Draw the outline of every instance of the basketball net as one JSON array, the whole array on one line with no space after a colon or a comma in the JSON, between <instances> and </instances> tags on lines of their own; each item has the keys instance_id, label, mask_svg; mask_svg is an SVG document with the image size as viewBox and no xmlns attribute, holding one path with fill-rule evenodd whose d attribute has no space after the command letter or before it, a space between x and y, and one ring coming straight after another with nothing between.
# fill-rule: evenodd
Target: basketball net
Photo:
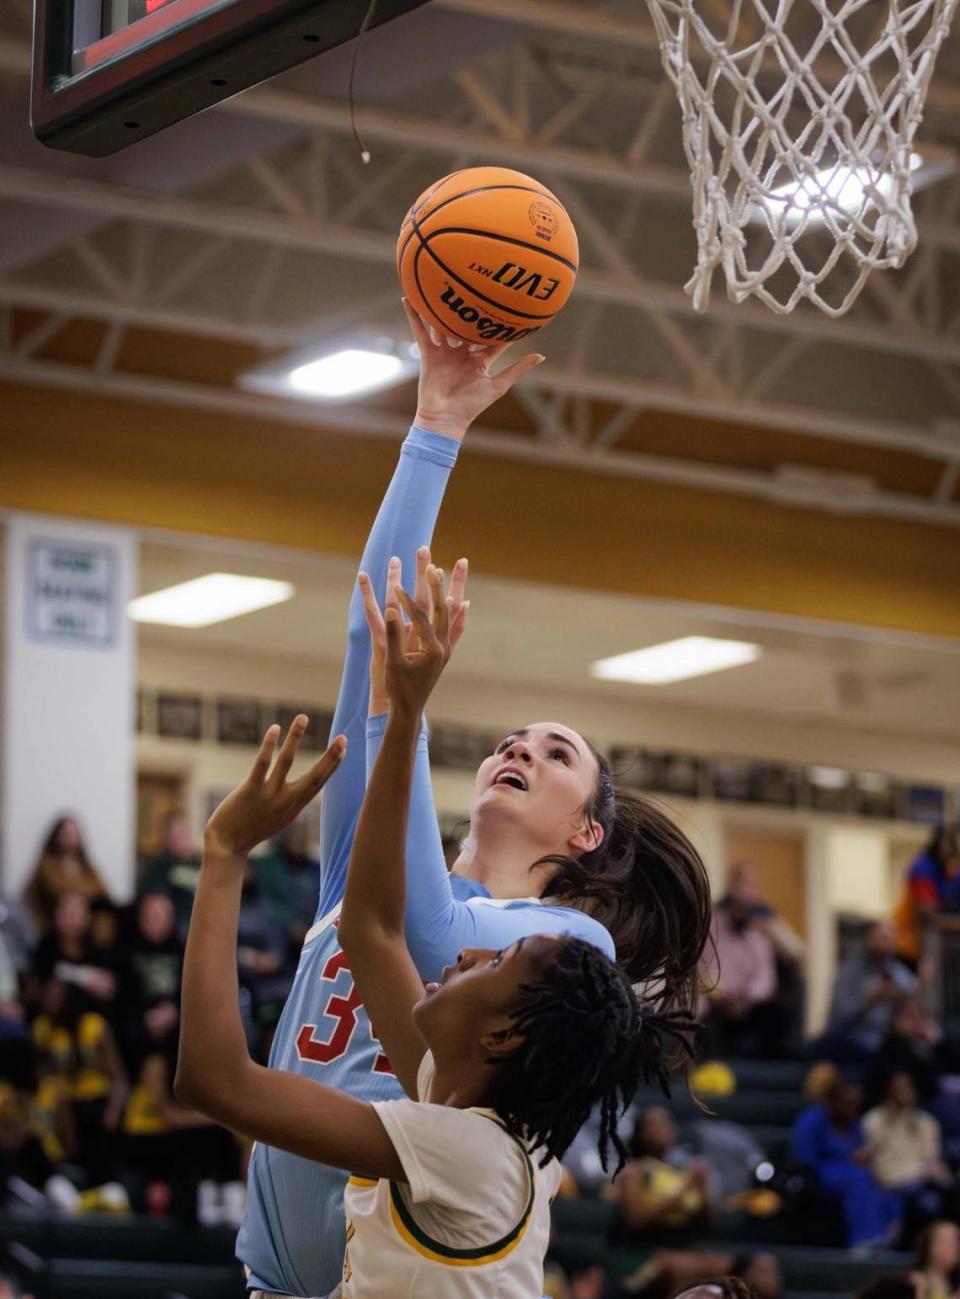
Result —
<instances>
[{"instance_id":1,"label":"basketball net","mask_svg":"<svg viewBox=\"0 0 960 1299\"><path fill-rule=\"evenodd\" d=\"M872 270L902 266L918 240L910 199L910 172L920 161L912 148L937 55L950 26L959 0L648 0L660 43L663 64L681 102L683 142L691 173L698 252L697 267L686 288L697 311L706 311L713 271L723 267L729 298L738 303L753 295L777 313L789 313L804 297L830 316L843 315L855 301Z\"/></svg>"}]
</instances>

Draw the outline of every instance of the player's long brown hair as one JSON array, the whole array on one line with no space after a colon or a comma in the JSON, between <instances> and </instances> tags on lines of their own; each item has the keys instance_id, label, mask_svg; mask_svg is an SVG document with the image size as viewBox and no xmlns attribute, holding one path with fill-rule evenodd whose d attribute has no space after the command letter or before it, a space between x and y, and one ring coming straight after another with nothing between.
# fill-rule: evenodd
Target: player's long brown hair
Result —
<instances>
[{"instance_id":1,"label":"player's long brown hair","mask_svg":"<svg viewBox=\"0 0 960 1299\"><path fill-rule=\"evenodd\" d=\"M662 1011L694 1007L698 988L698 970L711 925L711 897L708 877L702 859L690 840L654 801L616 791L607 759L590 746L599 766L597 783L583 813L604 829L600 846L578 858L550 854L535 864L554 863L559 869L544 892L563 903L587 911L608 929L614 941L618 963L634 984L644 984L644 994Z\"/></svg>"}]
</instances>

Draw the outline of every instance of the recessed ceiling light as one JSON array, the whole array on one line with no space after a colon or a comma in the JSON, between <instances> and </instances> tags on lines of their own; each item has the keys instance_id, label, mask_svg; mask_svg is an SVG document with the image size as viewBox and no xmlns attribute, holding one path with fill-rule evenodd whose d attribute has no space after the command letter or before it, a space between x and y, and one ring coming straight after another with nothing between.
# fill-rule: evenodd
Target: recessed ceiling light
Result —
<instances>
[{"instance_id":1,"label":"recessed ceiling light","mask_svg":"<svg viewBox=\"0 0 960 1299\"><path fill-rule=\"evenodd\" d=\"M651 685L666 684L735 667L755 661L762 655L759 645L738 641L699 636L690 636L597 661L590 666L590 674L595 678Z\"/></svg>"},{"instance_id":2,"label":"recessed ceiling light","mask_svg":"<svg viewBox=\"0 0 960 1299\"><path fill-rule=\"evenodd\" d=\"M857 167L835 164L818 170L815 174L792 180L772 190L765 205L773 210L772 200L781 200L787 226L795 226L802 220L818 224L825 220L824 208L849 214L860 212L863 203L875 194L886 200L892 193L894 182L889 172L880 172L868 163ZM917 192L949 172L952 168L937 157L928 160L915 151L910 154L911 192ZM760 207L752 218L759 221L766 220Z\"/></svg>"},{"instance_id":3,"label":"recessed ceiling light","mask_svg":"<svg viewBox=\"0 0 960 1299\"><path fill-rule=\"evenodd\" d=\"M139 622L196 628L204 627L288 600L294 595L294 586L289 582L224 573L213 573L135 598L128 604L128 613L132 619Z\"/></svg>"},{"instance_id":4,"label":"recessed ceiling light","mask_svg":"<svg viewBox=\"0 0 960 1299\"><path fill-rule=\"evenodd\" d=\"M341 399L377 389L396 381L404 368L403 361L398 356L355 348L349 348L298 366L290 372L289 383L294 390L305 395L330 399Z\"/></svg>"},{"instance_id":5,"label":"recessed ceiling light","mask_svg":"<svg viewBox=\"0 0 960 1299\"><path fill-rule=\"evenodd\" d=\"M238 381L245 389L276 396L317 401L345 401L380 390L414 377L419 370L419 355L414 345L368 331L355 332L349 339L342 339L336 348L313 346L255 368L241 375Z\"/></svg>"}]
</instances>

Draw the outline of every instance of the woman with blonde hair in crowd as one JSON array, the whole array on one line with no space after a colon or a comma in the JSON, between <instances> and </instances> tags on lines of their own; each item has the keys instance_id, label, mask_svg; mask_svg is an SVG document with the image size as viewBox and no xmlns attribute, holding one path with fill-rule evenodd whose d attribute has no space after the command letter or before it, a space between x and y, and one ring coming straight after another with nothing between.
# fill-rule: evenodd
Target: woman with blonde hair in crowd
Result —
<instances>
[{"instance_id":1,"label":"woman with blonde hair in crowd","mask_svg":"<svg viewBox=\"0 0 960 1299\"><path fill-rule=\"evenodd\" d=\"M24 892L24 900L40 933L49 931L61 895L68 892L81 893L90 901L107 896L107 891L99 872L89 859L78 822L71 816L61 816L54 821L44 841L41 852Z\"/></svg>"}]
</instances>

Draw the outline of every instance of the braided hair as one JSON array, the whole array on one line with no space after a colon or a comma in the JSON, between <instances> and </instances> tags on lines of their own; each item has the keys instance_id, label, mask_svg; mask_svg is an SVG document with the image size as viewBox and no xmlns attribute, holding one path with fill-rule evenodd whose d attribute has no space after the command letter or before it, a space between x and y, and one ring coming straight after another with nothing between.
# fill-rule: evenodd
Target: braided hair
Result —
<instances>
[{"instance_id":1,"label":"braided hair","mask_svg":"<svg viewBox=\"0 0 960 1299\"><path fill-rule=\"evenodd\" d=\"M544 1148L542 1164L563 1155L595 1106L600 1108L599 1154L605 1172L611 1144L619 1158L614 1176L625 1164L628 1152L617 1132L617 1122L633 1098L640 1081L657 1084L669 1095L670 1056L666 1039L672 1039L682 1056L692 1057L697 1024L687 1010L658 1013L652 1005L638 999L626 975L599 950L583 940L566 936L557 943L556 957L546 961L536 983L521 985L521 1002L513 1013L515 1031L523 1040L513 1051L489 1060L498 1065L491 1104L507 1126L533 1149Z\"/></svg>"}]
</instances>

